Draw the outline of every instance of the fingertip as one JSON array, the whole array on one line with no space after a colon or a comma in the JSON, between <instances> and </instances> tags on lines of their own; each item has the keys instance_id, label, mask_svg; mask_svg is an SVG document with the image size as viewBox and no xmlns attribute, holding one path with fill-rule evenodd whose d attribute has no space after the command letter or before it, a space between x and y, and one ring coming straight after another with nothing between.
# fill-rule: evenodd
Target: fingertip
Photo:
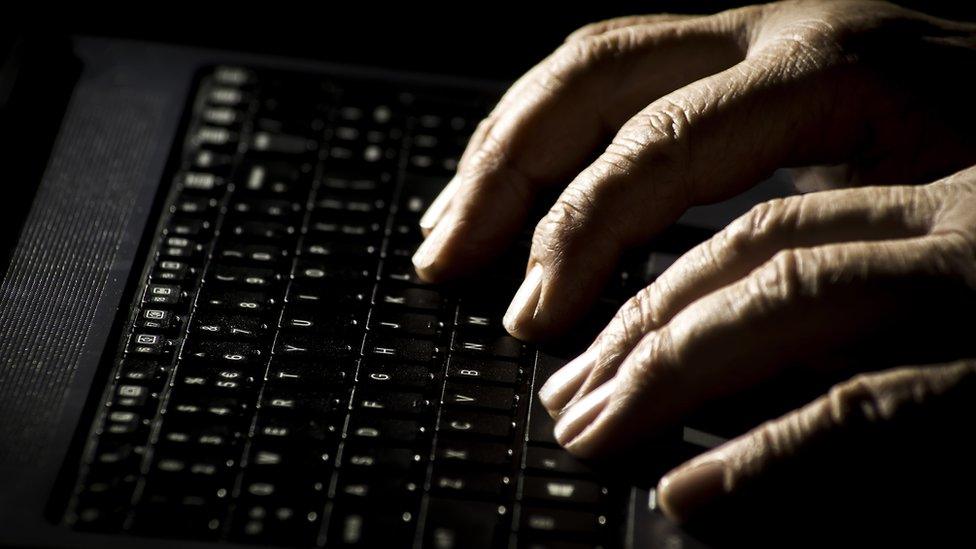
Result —
<instances>
[{"instance_id":1,"label":"fingertip","mask_svg":"<svg viewBox=\"0 0 976 549\"><path fill-rule=\"evenodd\" d=\"M582 436L595 422L606 407L610 397L616 389L617 378L613 378L566 409L556 424L554 430L554 435L557 441L572 453L582 457L589 457L598 452L600 448L594 448L592 444Z\"/></svg>"},{"instance_id":2,"label":"fingertip","mask_svg":"<svg viewBox=\"0 0 976 549\"><path fill-rule=\"evenodd\" d=\"M444 248L450 232L450 222L442 219L418 247L411 260L417 274L423 281L431 283L441 281L444 277Z\"/></svg>"},{"instance_id":3,"label":"fingertip","mask_svg":"<svg viewBox=\"0 0 976 549\"><path fill-rule=\"evenodd\" d=\"M507 331L516 337L527 340L531 334L530 325L535 317L544 276L544 267L536 262L529 270L525 278L513 297L503 317L503 324Z\"/></svg>"},{"instance_id":4,"label":"fingertip","mask_svg":"<svg viewBox=\"0 0 976 549\"><path fill-rule=\"evenodd\" d=\"M656 492L658 506L667 516L680 523L688 522L716 500L726 493L725 478L727 470L723 461L716 459L709 459L702 461L696 461L673 470L667 474L659 481Z\"/></svg>"},{"instance_id":5,"label":"fingertip","mask_svg":"<svg viewBox=\"0 0 976 549\"><path fill-rule=\"evenodd\" d=\"M444 216L462 183L459 175L455 175L440 192L427 209L419 221L419 225L424 236L428 236Z\"/></svg>"},{"instance_id":6,"label":"fingertip","mask_svg":"<svg viewBox=\"0 0 976 549\"><path fill-rule=\"evenodd\" d=\"M564 407L568 404L597 362L599 355L595 349L590 349L580 355L555 372L545 383L538 392L540 401L551 416L555 418L560 415Z\"/></svg>"}]
</instances>

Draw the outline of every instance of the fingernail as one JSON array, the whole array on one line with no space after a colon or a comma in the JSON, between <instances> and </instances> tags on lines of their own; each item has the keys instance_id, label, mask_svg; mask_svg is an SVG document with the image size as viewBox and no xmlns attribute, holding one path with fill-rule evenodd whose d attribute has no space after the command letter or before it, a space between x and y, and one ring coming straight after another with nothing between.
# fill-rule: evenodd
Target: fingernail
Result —
<instances>
[{"instance_id":1,"label":"fingernail","mask_svg":"<svg viewBox=\"0 0 976 549\"><path fill-rule=\"evenodd\" d=\"M433 266L437 259L448 229L447 225L439 224L421 244L416 251L412 258L412 262L418 271L424 271L429 269Z\"/></svg>"},{"instance_id":2,"label":"fingernail","mask_svg":"<svg viewBox=\"0 0 976 549\"><path fill-rule=\"evenodd\" d=\"M541 285L543 273L543 268L541 264L536 264L529 272L514 296L503 318L504 325L510 332L514 332L521 325L534 317L541 291Z\"/></svg>"},{"instance_id":3,"label":"fingernail","mask_svg":"<svg viewBox=\"0 0 976 549\"><path fill-rule=\"evenodd\" d=\"M550 414L554 414L562 409L566 405L582 384L600 357L595 349L590 349L580 355L555 372L540 389L538 394L540 401Z\"/></svg>"},{"instance_id":4,"label":"fingernail","mask_svg":"<svg viewBox=\"0 0 976 549\"><path fill-rule=\"evenodd\" d=\"M713 459L697 464L693 463L670 472L661 479L658 485L657 496L659 507L675 520L679 522L685 522L713 501L725 493L725 467L723 461Z\"/></svg>"},{"instance_id":5,"label":"fingernail","mask_svg":"<svg viewBox=\"0 0 976 549\"><path fill-rule=\"evenodd\" d=\"M420 219L419 226L425 231L429 231L433 229L443 216L451 200L460 186L460 180L458 176L454 176L433 201Z\"/></svg>"},{"instance_id":6,"label":"fingernail","mask_svg":"<svg viewBox=\"0 0 976 549\"><path fill-rule=\"evenodd\" d=\"M612 378L568 408L556 424L554 430L554 436L559 443L565 446L571 442L591 424L605 407L610 395L614 390L616 385L616 378Z\"/></svg>"}]
</instances>

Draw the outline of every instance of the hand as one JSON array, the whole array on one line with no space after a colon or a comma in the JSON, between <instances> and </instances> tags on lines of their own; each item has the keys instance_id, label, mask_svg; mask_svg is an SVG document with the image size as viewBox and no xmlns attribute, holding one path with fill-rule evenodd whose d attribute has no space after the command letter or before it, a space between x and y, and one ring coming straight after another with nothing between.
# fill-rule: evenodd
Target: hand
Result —
<instances>
[{"instance_id":1,"label":"hand","mask_svg":"<svg viewBox=\"0 0 976 549\"><path fill-rule=\"evenodd\" d=\"M976 158L972 127L976 112L968 81L976 68L976 26L937 19L881 2L841 1L837 2L790 2L743 8L709 16L655 16L627 18L584 28L516 83L477 130L460 162L458 175L432 205L420 224L430 234L413 260L421 277L436 282L482 267L506 247L527 220L531 200L543 189L564 186L564 191L535 231L526 280L505 317L507 329L521 338L544 338L568 327L595 299L624 249L642 241L676 220L687 207L731 197L781 167L831 165L831 170L808 171L802 180L841 175L839 183L901 184L926 182L972 164Z\"/></svg>"},{"instance_id":2,"label":"hand","mask_svg":"<svg viewBox=\"0 0 976 549\"><path fill-rule=\"evenodd\" d=\"M574 454L593 458L616 453L670 425L709 401L733 394L804 366L828 374L855 365L866 370L907 362L929 363L976 354L971 318L976 304L976 166L929 185L877 187L824 191L763 203L679 259L652 284L624 305L589 350L554 374L539 393L543 404L557 417L556 438ZM802 409L766 424L664 476L657 492L663 511L681 521L709 516L753 526L788 501L789 519L819 516L795 512L798 506L816 502L833 511L841 498L850 497L873 512L910 513L917 522L920 510L905 506L917 494L925 494L926 511L944 521L952 505L945 495L976 484L970 435L976 391L976 364L905 368L858 376ZM867 511L850 510L863 525Z\"/></svg>"},{"instance_id":3,"label":"hand","mask_svg":"<svg viewBox=\"0 0 976 549\"><path fill-rule=\"evenodd\" d=\"M972 437L973 405L976 395L976 362L971 361L903 368L860 376L840 385L812 403L701 456L666 476L658 488L658 505L670 516L682 521L686 530L714 546L749 547L953 547L972 542L972 495L976 485L976 473L971 466L976 458Z\"/></svg>"}]
</instances>

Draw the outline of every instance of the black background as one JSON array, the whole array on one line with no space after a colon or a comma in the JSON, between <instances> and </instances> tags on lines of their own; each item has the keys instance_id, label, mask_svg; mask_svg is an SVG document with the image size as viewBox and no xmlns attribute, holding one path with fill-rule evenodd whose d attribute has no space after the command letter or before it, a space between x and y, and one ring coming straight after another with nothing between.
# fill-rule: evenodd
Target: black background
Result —
<instances>
[{"instance_id":1,"label":"black background","mask_svg":"<svg viewBox=\"0 0 976 549\"><path fill-rule=\"evenodd\" d=\"M662 12L689 13L709 13L752 2L720 0L674 0L607 2L521 2L385 3L357 0L341 2L299 2L289 0L269 2L189 2L133 3L57 12L54 17L35 19L31 28L44 32L72 32L174 42L204 46L318 58L332 61L512 80L555 48L567 34L586 23L621 15ZM976 3L970 1L905 0L900 3L943 17L971 19L976 11Z\"/></svg>"}]
</instances>

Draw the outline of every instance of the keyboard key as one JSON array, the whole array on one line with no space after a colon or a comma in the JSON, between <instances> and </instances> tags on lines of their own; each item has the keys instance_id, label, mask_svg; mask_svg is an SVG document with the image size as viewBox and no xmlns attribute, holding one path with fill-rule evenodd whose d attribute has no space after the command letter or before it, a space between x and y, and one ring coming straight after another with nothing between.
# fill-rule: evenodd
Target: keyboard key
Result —
<instances>
[{"instance_id":1,"label":"keyboard key","mask_svg":"<svg viewBox=\"0 0 976 549\"><path fill-rule=\"evenodd\" d=\"M559 446L554 435L555 421L541 403L538 398L533 397L530 410L528 432L528 442L535 443L549 444L555 446Z\"/></svg>"},{"instance_id":2,"label":"keyboard key","mask_svg":"<svg viewBox=\"0 0 976 549\"><path fill-rule=\"evenodd\" d=\"M379 447L360 444L355 444L346 447L343 451L341 467L353 470L367 471L386 470L404 471L419 468L423 461L423 456L413 450L405 448L397 448Z\"/></svg>"},{"instance_id":3,"label":"keyboard key","mask_svg":"<svg viewBox=\"0 0 976 549\"><path fill-rule=\"evenodd\" d=\"M167 413L179 421L223 421L227 418L235 419L239 418L250 417L249 404L246 399L238 398L234 396L221 396L210 394L193 393L189 394L183 393L179 394L173 394L167 408Z\"/></svg>"},{"instance_id":4,"label":"keyboard key","mask_svg":"<svg viewBox=\"0 0 976 549\"><path fill-rule=\"evenodd\" d=\"M415 339L376 337L369 340L366 347L366 353L378 359L391 360L400 360L416 362L431 362L441 356L441 349L436 343L428 341Z\"/></svg>"},{"instance_id":5,"label":"keyboard key","mask_svg":"<svg viewBox=\"0 0 976 549\"><path fill-rule=\"evenodd\" d=\"M186 282L193 278L196 274L196 270L189 266L186 262L170 260L161 260L156 265L150 275L150 280L157 283L164 284L178 284Z\"/></svg>"},{"instance_id":6,"label":"keyboard key","mask_svg":"<svg viewBox=\"0 0 976 549\"><path fill-rule=\"evenodd\" d=\"M355 352L358 345L354 346L351 342L345 339L288 333L281 333L276 340L273 353L277 357L289 360L314 361L348 357Z\"/></svg>"},{"instance_id":7,"label":"keyboard key","mask_svg":"<svg viewBox=\"0 0 976 549\"><path fill-rule=\"evenodd\" d=\"M230 535L231 539L249 543L258 543L264 545L278 545L311 546L315 544L320 526L322 505L309 504L297 505L295 501L289 501L279 497L261 498L246 493L236 507L236 515Z\"/></svg>"},{"instance_id":8,"label":"keyboard key","mask_svg":"<svg viewBox=\"0 0 976 549\"><path fill-rule=\"evenodd\" d=\"M292 276L297 281L315 282L319 281L326 282L344 281L353 282L363 282L372 279L375 269L375 262L367 260L352 258L344 258L340 260L326 259L302 259L298 261Z\"/></svg>"},{"instance_id":9,"label":"keyboard key","mask_svg":"<svg viewBox=\"0 0 976 549\"><path fill-rule=\"evenodd\" d=\"M602 502L607 491L596 483L586 480L546 477L526 476L522 490L523 499L556 502L570 503L574 505L595 505Z\"/></svg>"},{"instance_id":10,"label":"keyboard key","mask_svg":"<svg viewBox=\"0 0 976 549\"><path fill-rule=\"evenodd\" d=\"M295 388L308 387L320 390L334 390L341 387L343 383L349 379L349 373L354 368L351 361L333 359L325 362L321 357L317 360L294 360L274 358L268 372L268 381L283 387Z\"/></svg>"},{"instance_id":11,"label":"keyboard key","mask_svg":"<svg viewBox=\"0 0 976 549\"><path fill-rule=\"evenodd\" d=\"M172 212L178 214L191 218L206 220L213 217L216 213L218 202L215 198L201 198L181 197L176 202L171 209Z\"/></svg>"},{"instance_id":12,"label":"keyboard key","mask_svg":"<svg viewBox=\"0 0 976 549\"><path fill-rule=\"evenodd\" d=\"M387 205L383 199L367 200L357 199L336 193L324 192L317 199L314 206L319 213L329 212L346 213L368 218L384 215Z\"/></svg>"},{"instance_id":13,"label":"keyboard key","mask_svg":"<svg viewBox=\"0 0 976 549\"><path fill-rule=\"evenodd\" d=\"M409 259L404 259L388 259L384 261L381 277L385 281L390 281L415 285L427 285L427 283L420 279L415 269Z\"/></svg>"},{"instance_id":14,"label":"keyboard key","mask_svg":"<svg viewBox=\"0 0 976 549\"><path fill-rule=\"evenodd\" d=\"M205 220L188 218L173 218L165 230L165 234L197 239L201 239L209 237L212 226L210 222Z\"/></svg>"},{"instance_id":15,"label":"keyboard key","mask_svg":"<svg viewBox=\"0 0 976 549\"><path fill-rule=\"evenodd\" d=\"M334 191L350 191L366 193L372 193L381 191L386 188L392 188L393 179L390 173L380 173L366 178L362 173L351 172L343 173L335 169L331 169L328 174L324 176L322 186L327 189Z\"/></svg>"},{"instance_id":16,"label":"keyboard key","mask_svg":"<svg viewBox=\"0 0 976 549\"><path fill-rule=\"evenodd\" d=\"M207 392L214 391L210 394L219 396L232 395L251 392L255 387L257 368L248 367L256 373L247 373L231 366L216 366L186 362L177 375L176 385L179 390Z\"/></svg>"},{"instance_id":17,"label":"keyboard key","mask_svg":"<svg viewBox=\"0 0 976 549\"><path fill-rule=\"evenodd\" d=\"M201 338L224 339L242 341L255 341L268 336L270 328L267 323L257 316L209 313L201 313L194 321L190 332L197 335Z\"/></svg>"},{"instance_id":18,"label":"keyboard key","mask_svg":"<svg viewBox=\"0 0 976 549\"><path fill-rule=\"evenodd\" d=\"M440 310L444 305L444 298L437 291L419 288L387 286L380 286L373 304L391 307L402 307L425 310Z\"/></svg>"},{"instance_id":19,"label":"keyboard key","mask_svg":"<svg viewBox=\"0 0 976 549\"><path fill-rule=\"evenodd\" d=\"M438 430L446 433L474 435L505 438L509 437L514 426L512 419L506 416L480 412L473 412L448 408L443 411L440 417Z\"/></svg>"},{"instance_id":20,"label":"keyboard key","mask_svg":"<svg viewBox=\"0 0 976 549\"><path fill-rule=\"evenodd\" d=\"M517 363L508 361L474 357L461 355L454 355L449 359L447 372L448 378L454 381L485 381L509 385L514 385L519 380L521 369Z\"/></svg>"},{"instance_id":21,"label":"keyboard key","mask_svg":"<svg viewBox=\"0 0 976 549\"><path fill-rule=\"evenodd\" d=\"M165 357L169 356L174 352L175 346L173 341L159 334L147 333L136 333L131 336L127 350L127 352L137 356L149 357L154 356L161 357Z\"/></svg>"},{"instance_id":22,"label":"keyboard key","mask_svg":"<svg viewBox=\"0 0 976 549\"><path fill-rule=\"evenodd\" d=\"M313 152L318 149L318 143L312 140L293 135L277 134L266 132L255 132L251 141L251 150L258 152L283 155L301 155Z\"/></svg>"},{"instance_id":23,"label":"keyboard key","mask_svg":"<svg viewBox=\"0 0 976 549\"><path fill-rule=\"evenodd\" d=\"M502 466L510 464L512 460L513 452L511 448L503 444L482 442L459 439L439 439L435 455L435 459L440 462L454 466L482 465L489 466Z\"/></svg>"},{"instance_id":24,"label":"keyboard key","mask_svg":"<svg viewBox=\"0 0 976 549\"><path fill-rule=\"evenodd\" d=\"M121 383L133 383L149 387L156 391L160 390L167 379L171 368L169 358L126 357L119 370L119 375Z\"/></svg>"},{"instance_id":25,"label":"keyboard key","mask_svg":"<svg viewBox=\"0 0 976 549\"><path fill-rule=\"evenodd\" d=\"M347 437L367 443L379 442L386 443L413 443L427 434L427 430L419 422L410 420L369 417L359 417L352 421L347 432Z\"/></svg>"},{"instance_id":26,"label":"keyboard key","mask_svg":"<svg viewBox=\"0 0 976 549\"><path fill-rule=\"evenodd\" d=\"M440 549L491 549L499 546L507 541L507 527L510 512L506 507L494 503L456 500L436 497L430 499L425 526L425 546Z\"/></svg>"},{"instance_id":27,"label":"keyboard key","mask_svg":"<svg viewBox=\"0 0 976 549\"><path fill-rule=\"evenodd\" d=\"M268 293L262 292L225 290L217 288L204 288L200 297L200 302L203 309L211 311L225 311L229 313L259 315L270 313L277 306L278 300Z\"/></svg>"},{"instance_id":28,"label":"keyboard key","mask_svg":"<svg viewBox=\"0 0 976 549\"><path fill-rule=\"evenodd\" d=\"M219 247L215 254L217 258L228 263L248 265L267 268L275 266L286 258L290 253L286 250L277 246L257 244L231 243Z\"/></svg>"},{"instance_id":29,"label":"keyboard key","mask_svg":"<svg viewBox=\"0 0 976 549\"><path fill-rule=\"evenodd\" d=\"M255 290L261 290L269 287L279 282L281 278L274 270L270 269L255 267L242 267L217 264L212 267L211 281L220 284L235 285L245 288Z\"/></svg>"},{"instance_id":30,"label":"keyboard key","mask_svg":"<svg viewBox=\"0 0 976 549\"><path fill-rule=\"evenodd\" d=\"M449 469L436 466L431 479L431 491L436 494L451 497L461 496L491 499L496 499L508 494L513 486L513 479L508 474L492 472L480 472Z\"/></svg>"},{"instance_id":31,"label":"keyboard key","mask_svg":"<svg viewBox=\"0 0 976 549\"><path fill-rule=\"evenodd\" d=\"M237 191L253 196L265 196L303 200L307 197L311 184L311 176L312 166L287 162L255 162L243 170L244 180Z\"/></svg>"},{"instance_id":32,"label":"keyboard key","mask_svg":"<svg viewBox=\"0 0 976 549\"><path fill-rule=\"evenodd\" d=\"M457 316L456 324L460 327L466 330L487 330L496 333L501 333L504 331L501 314L491 313L475 310L474 311L469 307L462 305Z\"/></svg>"},{"instance_id":33,"label":"keyboard key","mask_svg":"<svg viewBox=\"0 0 976 549\"><path fill-rule=\"evenodd\" d=\"M333 444L337 441L341 428L340 419L314 416L304 416L268 409L259 413L254 432L254 437L263 441L299 446L328 443Z\"/></svg>"},{"instance_id":34,"label":"keyboard key","mask_svg":"<svg viewBox=\"0 0 976 549\"><path fill-rule=\"evenodd\" d=\"M266 359L266 354L261 347L252 343L243 342L228 342L216 341L200 338L196 338L188 343L183 352L183 356L198 361L244 368L262 365Z\"/></svg>"},{"instance_id":35,"label":"keyboard key","mask_svg":"<svg viewBox=\"0 0 976 549\"><path fill-rule=\"evenodd\" d=\"M202 172L188 172L181 175L178 179L178 184L182 185L183 191L198 192L202 194L216 194L222 190L226 183L224 179L213 174Z\"/></svg>"},{"instance_id":36,"label":"keyboard key","mask_svg":"<svg viewBox=\"0 0 976 549\"><path fill-rule=\"evenodd\" d=\"M378 221L347 219L349 220L338 220L331 216L324 216L323 220L314 218L308 228L308 234L315 238L322 239L326 238L333 239L363 239L378 240L382 235L383 224Z\"/></svg>"},{"instance_id":37,"label":"keyboard key","mask_svg":"<svg viewBox=\"0 0 976 549\"><path fill-rule=\"evenodd\" d=\"M385 311L381 309L373 311L370 320L370 329L378 333L400 336L416 336L433 338L439 336L442 332L444 324L435 315L394 311Z\"/></svg>"},{"instance_id":38,"label":"keyboard key","mask_svg":"<svg viewBox=\"0 0 976 549\"><path fill-rule=\"evenodd\" d=\"M430 401L419 393L380 391L368 391L364 390L357 393L354 405L355 409L379 413L394 414L418 414L426 410L430 405Z\"/></svg>"},{"instance_id":39,"label":"keyboard key","mask_svg":"<svg viewBox=\"0 0 976 549\"><path fill-rule=\"evenodd\" d=\"M533 470L543 471L550 474L565 475L589 475L594 472L591 468L564 450L560 449L529 445L526 450L525 459L525 468Z\"/></svg>"},{"instance_id":40,"label":"keyboard key","mask_svg":"<svg viewBox=\"0 0 976 549\"><path fill-rule=\"evenodd\" d=\"M506 335L485 336L477 334L472 334L464 330L459 330L455 337L453 348L454 352L489 357L497 357L512 360L516 360L521 357L524 346L522 342L512 336Z\"/></svg>"},{"instance_id":41,"label":"keyboard key","mask_svg":"<svg viewBox=\"0 0 976 549\"><path fill-rule=\"evenodd\" d=\"M582 511L562 509L551 509L536 507L523 507L520 516L520 530L533 534L549 536L555 535L597 537L605 532L607 524L607 517L601 514ZM546 544L541 547L548 547Z\"/></svg>"},{"instance_id":42,"label":"keyboard key","mask_svg":"<svg viewBox=\"0 0 976 549\"><path fill-rule=\"evenodd\" d=\"M283 412L289 411L301 415L335 415L345 412L348 401L348 396L345 391L338 387L317 387L312 384L305 385L281 383L276 381L274 374L279 369L272 369L272 374L263 394L262 407Z\"/></svg>"},{"instance_id":43,"label":"keyboard key","mask_svg":"<svg viewBox=\"0 0 976 549\"><path fill-rule=\"evenodd\" d=\"M365 312L350 310L325 310L321 307L311 306L289 306L285 310L280 320L279 327L296 333L332 334L337 335L350 334L360 329L362 324L365 320Z\"/></svg>"},{"instance_id":44,"label":"keyboard key","mask_svg":"<svg viewBox=\"0 0 976 549\"><path fill-rule=\"evenodd\" d=\"M514 391L510 388L494 387L472 384L462 384L450 382L446 385L444 396L445 405L468 408L484 408L504 412L509 411L513 408L516 398Z\"/></svg>"},{"instance_id":45,"label":"keyboard key","mask_svg":"<svg viewBox=\"0 0 976 549\"><path fill-rule=\"evenodd\" d=\"M404 503L410 506L414 506L422 491L422 480L412 480L410 475L395 472L391 474L384 474L374 471L344 470L339 476L336 488L336 498L340 501L339 506L355 505L364 502L370 505L387 507L393 504Z\"/></svg>"},{"instance_id":46,"label":"keyboard key","mask_svg":"<svg viewBox=\"0 0 976 549\"><path fill-rule=\"evenodd\" d=\"M375 548L380 547L409 547L413 540L416 517L412 512L392 509L379 509L365 507L357 509L337 509L330 520L330 530L328 538L330 546Z\"/></svg>"},{"instance_id":47,"label":"keyboard key","mask_svg":"<svg viewBox=\"0 0 976 549\"><path fill-rule=\"evenodd\" d=\"M246 464L248 470L270 470L275 472L300 471L311 471L319 478L323 478L330 473L334 464L336 444L331 440L324 440L317 444L306 444L298 446L270 437L265 437L252 442Z\"/></svg>"},{"instance_id":48,"label":"keyboard key","mask_svg":"<svg viewBox=\"0 0 976 549\"><path fill-rule=\"evenodd\" d=\"M146 291L144 302L155 305L166 306L173 306L181 304L185 296L185 292L178 286L162 284L149 284Z\"/></svg>"},{"instance_id":49,"label":"keyboard key","mask_svg":"<svg viewBox=\"0 0 976 549\"><path fill-rule=\"evenodd\" d=\"M359 381L363 386L378 387L393 386L424 389L430 386L438 375L427 366L395 362L388 362L368 361L360 367L359 376Z\"/></svg>"},{"instance_id":50,"label":"keyboard key","mask_svg":"<svg viewBox=\"0 0 976 549\"><path fill-rule=\"evenodd\" d=\"M309 258L342 258L346 257L365 258L370 258L378 256L380 248L379 242L368 238L353 240L327 240L314 237L306 239L301 251L302 255Z\"/></svg>"}]
</instances>

